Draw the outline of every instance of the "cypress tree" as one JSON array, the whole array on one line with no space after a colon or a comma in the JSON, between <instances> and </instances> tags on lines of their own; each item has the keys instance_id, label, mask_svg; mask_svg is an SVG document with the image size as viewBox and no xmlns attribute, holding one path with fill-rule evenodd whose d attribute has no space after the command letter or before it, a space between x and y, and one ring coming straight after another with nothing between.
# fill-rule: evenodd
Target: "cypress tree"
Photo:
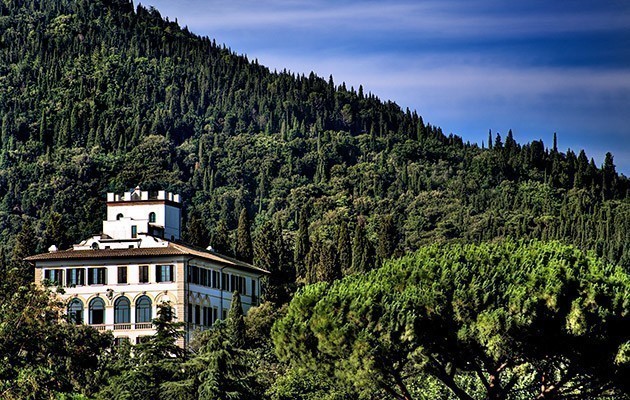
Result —
<instances>
[{"instance_id":1,"label":"cypress tree","mask_svg":"<svg viewBox=\"0 0 630 400\"><path fill-rule=\"evenodd\" d=\"M391 214L383 217L381 223L378 235L377 257L382 261L390 258L393 254L396 248L398 240L397 236L398 236L397 230Z\"/></svg>"},{"instance_id":2,"label":"cypress tree","mask_svg":"<svg viewBox=\"0 0 630 400\"><path fill-rule=\"evenodd\" d=\"M603 200L614 198L617 174L616 173L615 166L613 162L613 157L611 153L607 151L602 169L602 196Z\"/></svg>"},{"instance_id":3,"label":"cypress tree","mask_svg":"<svg viewBox=\"0 0 630 400\"><path fill-rule=\"evenodd\" d=\"M245 328L244 317L241 300L241 296L237 290L232 295L232 300L226 323L227 333L233 346L240 349L244 348L245 344Z\"/></svg>"},{"instance_id":4,"label":"cypress tree","mask_svg":"<svg viewBox=\"0 0 630 400\"><path fill-rule=\"evenodd\" d=\"M305 210L303 209L300 213L297 236L295 244L294 257L294 261L296 268L296 274L298 279L306 279L305 259L309 253L310 246L308 226L309 226Z\"/></svg>"},{"instance_id":5,"label":"cypress tree","mask_svg":"<svg viewBox=\"0 0 630 400\"><path fill-rule=\"evenodd\" d=\"M342 278L342 273L337 252L335 245L333 243L323 246L322 251L319 256L319 259L317 273L317 280L331 283L336 280Z\"/></svg>"},{"instance_id":6,"label":"cypress tree","mask_svg":"<svg viewBox=\"0 0 630 400\"><path fill-rule=\"evenodd\" d=\"M224 219L218 221L211 243L212 246L216 252L222 254L230 256L232 255L229 244L229 233L227 225Z\"/></svg>"},{"instance_id":7,"label":"cypress tree","mask_svg":"<svg viewBox=\"0 0 630 400\"><path fill-rule=\"evenodd\" d=\"M319 278L319 274L321 258L323 251L322 247L322 243L319 239L313 242L313 243L306 257L304 265L304 274L302 278L302 281L307 284L312 284L317 282Z\"/></svg>"},{"instance_id":8,"label":"cypress tree","mask_svg":"<svg viewBox=\"0 0 630 400\"><path fill-rule=\"evenodd\" d=\"M191 211L186 228L186 236L185 234L186 241L193 245L200 247L207 247L209 241L208 232L204 224L198 211Z\"/></svg>"},{"instance_id":9,"label":"cypress tree","mask_svg":"<svg viewBox=\"0 0 630 400\"><path fill-rule=\"evenodd\" d=\"M250 263L253 261L253 246L251 237L250 226L247 210L243 209L240 214L237 230L236 257L241 260Z\"/></svg>"},{"instance_id":10,"label":"cypress tree","mask_svg":"<svg viewBox=\"0 0 630 400\"><path fill-rule=\"evenodd\" d=\"M266 221L258 230L255 236L253 244L254 261L254 265L265 270L270 271L275 270L275 267L278 263L279 255L276 248L276 239L273 224L271 221Z\"/></svg>"},{"instance_id":11,"label":"cypress tree","mask_svg":"<svg viewBox=\"0 0 630 400\"><path fill-rule=\"evenodd\" d=\"M336 249L340 268L343 273L349 273L352 266L352 249L350 235L346 221L343 221L338 231L337 238L337 247Z\"/></svg>"},{"instance_id":12,"label":"cypress tree","mask_svg":"<svg viewBox=\"0 0 630 400\"><path fill-rule=\"evenodd\" d=\"M24 217L22 227L16 238L11 255L10 265L13 270L12 276L16 281L16 285L27 285L34 281L34 268L23 259L37 252L37 246L36 237L30 217Z\"/></svg>"},{"instance_id":13,"label":"cypress tree","mask_svg":"<svg viewBox=\"0 0 630 400\"><path fill-rule=\"evenodd\" d=\"M373 246L366 236L365 227L365 220L361 215L357 222L353 239L352 258L352 272L355 273L366 272L375 267L375 256Z\"/></svg>"},{"instance_id":14,"label":"cypress tree","mask_svg":"<svg viewBox=\"0 0 630 400\"><path fill-rule=\"evenodd\" d=\"M55 211L51 211L47 218L45 223L44 240L44 246L46 247L54 245L61 249L65 247L65 239L64 241L65 231L61 214Z\"/></svg>"}]
</instances>

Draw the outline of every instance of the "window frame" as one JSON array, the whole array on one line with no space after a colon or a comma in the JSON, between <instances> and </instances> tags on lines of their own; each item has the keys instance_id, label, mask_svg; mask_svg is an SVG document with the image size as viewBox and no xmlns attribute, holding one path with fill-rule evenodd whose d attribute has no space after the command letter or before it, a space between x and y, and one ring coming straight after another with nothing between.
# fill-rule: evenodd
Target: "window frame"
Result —
<instances>
[{"instance_id":1,"label":"window frame","mask_svg":"<svg viewBox=\"0 0 630 400\"><path fill-rule=\"evenodd\" d=\"M66 274L66 287L70 287L85 286L85 268L68 268Z\"/></svg>"},{"instance_id":2,"label":"window frame","mask_svg":"<svg viewBox=\"0 0 630 400\"><path fill-rule=\"evenodd\" d=\"M135 323L151 323L153 319L152 307L153 305L152 301L150 297L146 295L142 295L136 300L135 305ZM141 304L146 300L148 303L148 305Z\"/></svg>"},{"instance_id":3,"label":"window frame","mask_svg":"<svg viewBox=\"0 0 630 400\"><path fill-rule=\"evenodd\" d=\"M125 296L119 296L114 303L114 324L131 324L131 303L129 299Z\"/></svg>"},{"instance_id":4,"label":"window frame","mask_svg":"<svg viewBox=\"0 0 630 400\"><path fill-rule=\"evenodd\" d=\"M138 282L142 284L149 283L150 279L149 265L141 265L139 266L138 275Z\"/></svg>"},{"instance_id":5,"label":"window frame","mask_svg":"<svg viewBox=\"0 0 630 400\"><path fill-rule=\"evenodd\" d=\"M84 305L81 300L77 298L73 298L67 305L67 311L68 321L73 324L78 325L82 324L84 320ZM80 307L72 307L77 304Z\"/></svg>"},{"instance_id":6,"label":"window frame","mask_svg":"<svg viewBox=\"0 0 630 400\"><path fill-rule=\"evenodd\" d=\"M175 273L173 265L165 264L155 264L156 280L157 283L171 283L175 281L174 273Z\"/></svg>"},{"instance_id":7,"label":"window frame","mask_svg":"<svg viewBox=\"0 0 630 400\"><path fill-rule=\"evenodd\" d=\"M107 267L88 267L88 285L107 285ZM96 278L96 282L94 281Z\"/></svg>"},{"instance_id":8,"label":"window frame","mask_svg":"<svg viewBox=\"0 0 630 400\"><path fill-rule=\"evenodd\" d=\"M126 266L118 266L117 269L117 283L120 284L128 284L128 267Z\"/></svg>"},{"instance_id":9,"label":"window frame","mask_svg":"<svg viewBox=\"0 0 630 400\"><path fill-rule=\"evenodd\" d=\"M99 297L95 297L90 301L88 306L89 316L89 325L104 325L106 322L106 315L105 311L106 309L106 305L103 299ZM102 311L101 318L101 322L94 322L94 311ZM95 303L99 303L102 308L95 308Z\"/></svg>"}]
</instances>

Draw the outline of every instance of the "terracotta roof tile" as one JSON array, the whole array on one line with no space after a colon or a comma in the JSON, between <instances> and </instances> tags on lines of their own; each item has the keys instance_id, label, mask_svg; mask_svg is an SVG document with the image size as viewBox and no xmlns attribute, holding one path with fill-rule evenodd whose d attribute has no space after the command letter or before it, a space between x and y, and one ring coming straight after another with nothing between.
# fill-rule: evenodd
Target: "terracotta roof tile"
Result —
<instances>
[{"instance_id":1,"label":"terracotta roof tile","mask_svg":"<svg viewBox=\"0 0 630 400\"><path fill-rule=\"evenodd\" d=\"M195 248L184 244L169 242L168 247L140 248L118 249L78 250L72 249L46 253L35 255L25 258L25 261L33 262L42 261L89 259L106 258L124 258L133 257L156 256L187 255L217 262L221 264L268 274L268 271L258 268L250 264L216 253Z\"/></svg>"}]
</instances>

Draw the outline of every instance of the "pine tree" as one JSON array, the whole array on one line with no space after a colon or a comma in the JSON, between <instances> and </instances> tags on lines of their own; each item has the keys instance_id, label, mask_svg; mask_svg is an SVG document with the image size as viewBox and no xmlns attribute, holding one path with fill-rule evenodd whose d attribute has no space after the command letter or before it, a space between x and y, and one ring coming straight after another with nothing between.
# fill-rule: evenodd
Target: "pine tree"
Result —
<instances>
[{"instance_id":1,"label":"pine tree","mask_svg":"<svg viewBox=\"0 0 630 400\"><path fill-rule=\"evenodd\" d=\"M243 209L240 214L237 230L237 240L235 252L237 258L243 261L250 263L253 261L253 247L250 229L250 224L247 211L246 209Z\"/></svg>"},{"instance_id":2,"label":"pine tree","mask_svg":"<svg viewBox=\"0 0 630 400\"><path fill-rule=\"evenodd\" d=\"M220 321L211 332L210 340L202 350L198 358L201 363L205 364L205 368L198 376L198 389L195 398L202 400L242 400L260 398L260 394L255 393L256 384L253 370L250 361L246 357L248 351L238 348L232 341L232 337L227 326Z\"/></svg>"}]
</instances>

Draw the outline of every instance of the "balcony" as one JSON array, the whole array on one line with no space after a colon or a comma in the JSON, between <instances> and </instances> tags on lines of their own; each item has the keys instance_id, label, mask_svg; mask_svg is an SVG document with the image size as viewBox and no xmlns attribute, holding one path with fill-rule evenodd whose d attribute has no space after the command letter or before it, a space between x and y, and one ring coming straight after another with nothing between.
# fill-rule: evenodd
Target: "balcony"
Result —
<instances>
[{"instance_id":1,"label":"balcony","mask_svg":"<svg viewBox=\"0 0 630 400\"><path fill-rule=\"evenodd\" d=\"M115 330L153 330L153 324L149 322L147 323L134 323L112 324L106 324L88 325L90 326L98 331Z\"/></svg>"}]
</instances>

